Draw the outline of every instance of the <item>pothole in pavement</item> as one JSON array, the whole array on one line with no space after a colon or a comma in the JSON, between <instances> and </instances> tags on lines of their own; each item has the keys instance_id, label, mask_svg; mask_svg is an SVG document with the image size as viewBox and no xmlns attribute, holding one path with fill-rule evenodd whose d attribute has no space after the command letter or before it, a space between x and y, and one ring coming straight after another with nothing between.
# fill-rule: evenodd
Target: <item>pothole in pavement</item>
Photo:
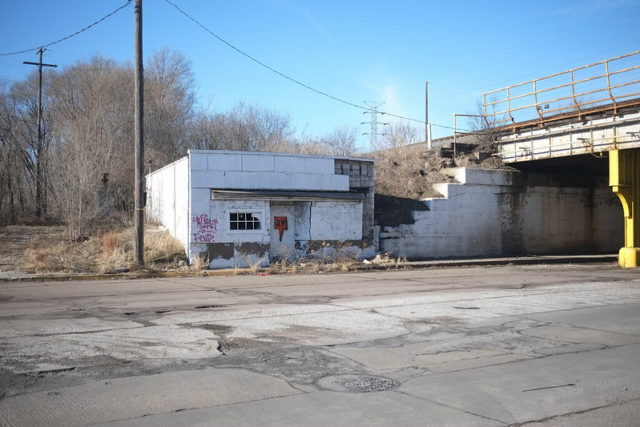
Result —
<instances>
[{"instance_id":1,"label":"pothole in pavement","mask_svg":"<svg viewBox=\"0 0 640 427\"><path fill-rule=\"evenodd\" d=\"M330 376L319 379L317 383L320 387L333 391L342 392L360 393L377 392L391 390L401 386L398 381L384 377L367 375L340 375L336 376Z\"/></svg>"}]
</instances>

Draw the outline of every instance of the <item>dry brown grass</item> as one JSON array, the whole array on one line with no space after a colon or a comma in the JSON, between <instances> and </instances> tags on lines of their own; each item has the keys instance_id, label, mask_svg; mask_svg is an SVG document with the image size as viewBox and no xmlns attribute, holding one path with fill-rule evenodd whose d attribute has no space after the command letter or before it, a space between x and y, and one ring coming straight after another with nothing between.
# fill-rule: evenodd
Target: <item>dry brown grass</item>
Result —
<instances>
[{"instance_id":1,"label":"dry brown grass","mask_svg":"<svg viewBox=\"0 0 640 427\"><path fill-rule=\"evenodd\" d=\"M103 233L100 237L103 253L110 256L114 252L117 247L119 242L118 233L114 231L108 231L110 232Z\"/></svg>"},{"instance_id":2,"label":"dry brown grass","mask_svg":"<svg viewBox=\"0 0 640 427\"><path fill-rule=\"evenodd\" d=\"M112 230L90 238L83 242L70 241L63 227L44 227L32 228L26 227L17 232L21 235L33 231L26 248L19 248L22 271L32 273L70 272L75 273L115 273L128 271L135 268L133 261L133 229ZM260 268L257 262L250 263L249 269L238 269L237 274L253 273L280 274L314 273L319 274L355 271L371 269L394 269L406 267L406 260L393 258L387 255L379 256L368 262L361 261L351 247L341 247L337 244L329 251L330 247L328 243L306 259L296 260L286 254L266 268ZM145 268L154 271L177 270L192 274L208 268L208 259L198 259L190 266L187 265L183 246L165 230L152 226L147 226L145 234ZM9 244L0 249L0 254L10 251Z\"/></svg>"},{"instance_id":3,"label":"dry brown grass","mask_svg":"<svg viewBox=\"0 0 640 427\"><path fill-rule=\"evenodd\" d=\"M387 255L383 257L378 256L372 261L364 261L360 259L360 254L350 246L342 246L338 243L332 247L329 243L325 243L319 250L313 251L303 259L294 260L292 256L282 257L277 261L273 262L266 270L270 274L286 274L309 273L321 274L330 273L357 271L373 269L396 269L406 267L406 258L397 259Z\"/></svg>"},{"instance_id":4,"label":"dry brown grass","mask_svg":"<svg viewBox=\"0 0 640 427\"><path fill-rule=\"evenodd\" d=\"M124 272L134 268L134 232L132 228L116 229L101 233L99 236L93 236L82 242L70 241L62 229L54 233L34 236L29 242L22 256L21 269L26 272L34 273L53 272L71 272L104 273ZM166 231L154 226L145 226L145 247L144 251L145 263L145 268L153 270L164 270L180 268L185 264L186 257L183 246Z\"/></svg>"},{"instance_id":5,"label":"dry brown grass","mask_svg":"<svg viewBox=\"0 0 640 427\"><path fill-rule=\"evenodd\" d=\"M313 259L309 259L302 261L286 261L282 260L272 263L265 271L270 274L292 274L305 273L322 274L370 270L374 269L379 270L391 270L408 268L406 258L396 258L386 255L382 257L378 256L373 261L361 261L355 257L341 257L330 260Z\"/></svg>"},{"instance_id":6,"label":"dry brown grass","mask_svg":"<svg viewBox=\"0 0 640 427\"><path fill-rule=\"evenodd\" d=\"M167 230L151 231L145 234L145 260L155 263L162 263L178 261L185 259L185 250L183 246L178 240L171 236Z\"/></svg>"},{"instance_id":7,"label":"dry brown grass","mask_svg":"<svg viewBox=\"0 0 640 427\"><path fill-rule=\"evenodd\" d=\"M371 262L371 263L379 268L390 269L398 269L407 267L407 257L394 257L391 253L386 253L381 255L377 255Z\"/></svg>"},{"instance_id":8,"label":"dry brown grass","mask_svg":"<svg viewBox=\"0 0 640 427\"><path fill-rule=\"evenodd\" d=\"M436 183L449 182L453 179L442 172L443 169L451 166L451 159L440 158L437 150L427 150L418 146L403 146L388 150L376 154L375 177L375 193L402 198L418 200L428 197L436 197L440 195L431 186Z\"/></svg>"},{"instance_id":9,"label":"dry brown grass","mask_svg":"<svg viewBox=\"0 0 640 427\"><path fill-rule=\"evenodd\" d=\"M209 260L206 258L196 257L195 262L190 265L190 269L195 270L204 270L208 268L209 266Z\"/></svg>"},{"instance_id":10,"label":"dry brown grass","mask_svg":"<svg viewBox=\"0 0 640 427\"><path fill-rule=\"evenodd\" d=\"M24 251L20 265L22 270L29 273L50 272L88 272L95 271L97 264L96 260L101 252L101 247L90 239L83 242L77 242L69 241L66 234L62 229L57 232L47 233L40 234L32 237L29 242L27 247Z\"/></svg>"},{"instance_id":11,"label":"dry brown grass","mask_svg":"<svg viewBox=\"0 0 640 427\"><path fill-rule=\"evenodd\" d=\"M151 226L145 226L144 251L145 269L164 270L181 267L186 259L184 249L181 243L171 236L167 230ZM135 268L134 263L134 231L131 227L118 232L112 231L105 233L107 245L103 242L103 253L99 260L99 273L124 271Z\"/></svg>"}]
</instances>

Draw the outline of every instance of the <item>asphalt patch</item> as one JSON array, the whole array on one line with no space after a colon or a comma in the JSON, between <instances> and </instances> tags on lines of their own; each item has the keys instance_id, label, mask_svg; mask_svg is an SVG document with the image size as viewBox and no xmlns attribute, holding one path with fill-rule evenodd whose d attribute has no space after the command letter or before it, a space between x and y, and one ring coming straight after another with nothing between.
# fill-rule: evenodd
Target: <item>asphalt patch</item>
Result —
<instances>
[{"instance_id":1,"label":"asphalt patch","mask_svg":"<svg viewBox=\"0 0 640 427\"><path fill-rule=\"evenodd\" d=\"M392 390L400 386L399 382L395 380L380 376L364 375L339 375L335 376L322 377L316 384L323 389L340 392L361 393L379 392L383 391Z\"/></svg>"}]
</instances>

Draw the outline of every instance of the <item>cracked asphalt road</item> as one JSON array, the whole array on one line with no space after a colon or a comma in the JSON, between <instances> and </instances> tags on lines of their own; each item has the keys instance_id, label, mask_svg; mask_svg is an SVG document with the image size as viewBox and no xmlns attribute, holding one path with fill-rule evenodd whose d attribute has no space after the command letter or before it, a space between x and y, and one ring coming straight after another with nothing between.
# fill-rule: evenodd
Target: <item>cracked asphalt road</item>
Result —
<instances>
[{"instance_id":1,"label":"cracked asphalt road","mask_svg":"<svg viewBox=\"0 0 640 427\"><path fill-rule=\"evenodd\" d=\"M0 425L354 425L638 425L640 410L640 272L603 264L452 268L326 275L273 276L240 276L122 281L0 283Z\"/></svg>"}]
</instances>

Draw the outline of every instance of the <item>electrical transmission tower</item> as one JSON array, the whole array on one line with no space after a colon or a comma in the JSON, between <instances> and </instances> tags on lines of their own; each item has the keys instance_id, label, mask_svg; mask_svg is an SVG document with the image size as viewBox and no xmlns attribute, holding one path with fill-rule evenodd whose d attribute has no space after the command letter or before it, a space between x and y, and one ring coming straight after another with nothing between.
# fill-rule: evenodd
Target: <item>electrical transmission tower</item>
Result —
<instances>
[{"instance_id":1,"label":"electrical transmission tower","mask_svg":"<svg viewBox=\"0 0 640 427\"><path fill-rule=\"evenodd\" d=\"M384 104L380 102L363 102L368 107L368 111L364 111L363 114L370 114L371 118L370 121L365 121L361 122L361 125L366 124L370 125L370 132L365 132L361 135L369 135L370 139L370 151L374 151L378 149L377 138L379 136L383 136L386 134L383 132L378 133L378 125L386 126L390 123L380 122L378 120L378 114L385 114L378 111L378 107Z\"/></svg>"}]
</instances>

